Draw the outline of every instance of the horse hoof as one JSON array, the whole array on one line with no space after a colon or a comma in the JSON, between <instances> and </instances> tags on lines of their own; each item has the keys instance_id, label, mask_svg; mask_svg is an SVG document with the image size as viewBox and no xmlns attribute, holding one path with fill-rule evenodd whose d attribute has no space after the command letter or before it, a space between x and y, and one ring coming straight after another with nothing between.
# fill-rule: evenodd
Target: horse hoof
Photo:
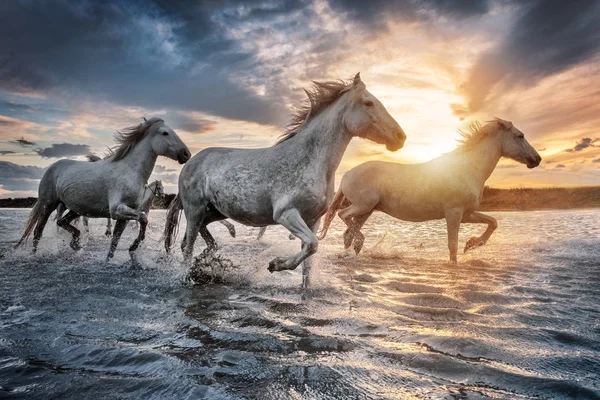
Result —
<instances>
[{"instance_id":1,"label":"horse hoof","mask_svg":"<svg viewBox=\"0 0 600 400\"><path fill-rule=\"evenodd\" d=\"M110 237L111 235L111 231L105 231L104 235L107 237Z\"/></svg>"},{"instance_id":2,"label":"horse hoof","mask_svg":"<svg viewBox=\"0 0 600 400\"><path fill-rule=\"evenodd\" d=\"M70 246L74 251L78 251L82 248L81 247L78 243L73 243L73 241L70 245Z\"/></svg>"},{"instance_id":3,"label":"horse hoof","mask_svg":"<svg viewBox=\"0 0 600 400\"><path fill-rule=\"evenodd\" d=\"M234 238L236 237L236 232L235 227L232 226L232 227L228 229L230 236Z\"/></svg>"},{"instance_id":4,"label":"horse hoof","mask_svg":"<svg viewBox=\"0 0 600 400\"><path fill-rule=\"evenodd\" d=\"M280 257L276 257L276 258L271 261L270 261L268 269L270 273L277 271L281 271L287 269L285 266L285 258Z\"/></svg>"},{"instance_id":5,"label":"horse hoof","mask_svg":"<svg viewBox=\"0 0 600 400\"><path fill-rule=\"evenodd\" d=\"M467 241L465 245L464 252L465 253L469 250L473 248L482 246L486 243L484 241L477 237L472 237Z\"/></svg>"}]
</instances>

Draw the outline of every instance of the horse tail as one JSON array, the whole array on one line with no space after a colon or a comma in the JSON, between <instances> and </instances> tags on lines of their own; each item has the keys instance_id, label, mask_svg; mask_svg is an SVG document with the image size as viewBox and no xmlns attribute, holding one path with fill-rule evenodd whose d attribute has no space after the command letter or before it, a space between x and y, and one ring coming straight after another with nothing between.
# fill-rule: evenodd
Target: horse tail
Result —
<instances>
[{"instance_id":1,"label":"horse tail","mask_svg":"<svg viewBox=\"0 0 600 400\"><path fill-rule=\"evenodd\" d=\"M340 207L345 199L345 197L341 188L339 188L337 193L336 193L332 202L326 214L325 214L323 227L321 229L318 238L320 240L324 239L327 233L329 227L331 223L334 218L337 211Z\"/></svg>"},{"instance_id":2,"label":"horse tail","mask_svg":"<svg viewBox=\"0 0 600 400\"><path fill-rule=\"evenodd\" d=\"M177 194L170 204L166 216L166 220L165 227L162 239L164 240L165 249L167 253L169 253L173 243L174 239L173 235L178 225L179 221L179 214L183 207L181 197Z\"/></svg>"},{"instance_id":3,"label":"horse tail","mask_svg":"<svg viewBox=\"0 0 600 400\"><path fill-rule=\"evenodd\" d=\"M39 219L42 215L44 210L44 207L38 199L34 205L29 215L24 232L21 238L18 243L13 248L18 248L24 245L37 223Z\"/></svg>"}]
</instances>

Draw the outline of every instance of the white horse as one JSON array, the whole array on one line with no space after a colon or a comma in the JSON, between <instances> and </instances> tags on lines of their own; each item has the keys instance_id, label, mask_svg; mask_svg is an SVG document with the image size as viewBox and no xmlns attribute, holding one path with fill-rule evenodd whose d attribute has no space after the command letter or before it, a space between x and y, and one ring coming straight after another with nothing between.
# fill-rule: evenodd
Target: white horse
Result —
<instances>
[{"instance_id":1,"label":"white horse","mask_svg":"<svg viewBox=\"0 0 600 400\"><path fill-rule=\"evenodd\" d=\"M344 234L344 245L347 249L354 243L354 250L358 255L364 243L364 236L360 230L374 210L378 210L401 220L417 222L446 218L450 261L456 264L459 227L461 223L485 223L489 226L482 236L469 239L464 251L474 247L484 245L497 227L496 219L475 211L481 200L485 183L495 168L501 157L507 157L533 168L540 164L541 157L524 137L523 133L508 121L497 119L484 125L473 123L466 132L460 132L463 137L462 144L455 150L425 163L407 165L387 162L373 161L362 164L349 171L344 175L339 189L325 217L325 221L319 240L324 238L337 210L344 207L338 214L348 227Z\"/></svg>"},{"instance_id":2,"label":"white horse","mask_svg":"<svg viewBox=\"0 0 600 400\"><path fill-rule=\"evenodd\" d=\"M71 247L75 250L80 250L79 241L80 231L71 225L71 221L81 215L94 218L112 218L117 220L107 260L112 257L128 220L138 220L142 224L147 224L146 213L139 209L145 185L154 167L157 157L161 155L178 160L181 165L191 158L189 150L173 130L157 117L142 121L138 126L129 128L116 134L116 140L119 145L111 156L93 163L73 160L60 160L50 166L42 177L38 191L38 199L29 216L23 235L15 247L22 246L34 230L33 249L35 253L45 225L50 215L61 202L70 211L56 223L72 234Z\"/></svg>"},{"instance_id":3,"label":"white horse","mask_svg":"<svg viewBox=\"0 0 600 400\"><path fill-rule=\"evenodd\" d=\"M190 262L198 232L202 235L210 251L216 250L216 242L205 227L212 222L228 218L250 226L282 225L302 241L302 250L295 255L287 258L277 257L269 263L269 272L294 269L306 259L303 268L303 286L309 286L310 256L317 251L318 241L316 235L320 218L326 211L334 192L334 175L346 148L353 136L361 137L386 145L389 150L396 151L402 147L406 137L400 126L389 114L381 103L368 92L358 73L351 83L340 81L316 82L312 91L307 91L308 101L298 109L282 139L271 148L257 149L208 148L195 155L183 168L179 178L179 193L169 208L165 230L165 246L168 252L171 245L173 232L178 221L178 211L183 208L187 221L187 229L182 245L186 261Z\"/></svg>"},{"instance_id":4,"label":"white horse","mask_svg":"<svg viewBox=\"0 0 600 400\"><path fill-rule=\"evenodd\" d=\"M59 203L56 210L56 214L53 220L60 220L66 210L66 206L62 203ZM110 218L107 218L107 223L105 232L105 236L110 237L112 234L112 222ZM83 217L83 225L87 234L89 234L89 217ZM86 156L89 162L95 162L101 160L101 158L92 154ZM57 225L57 229L60 229L60 226ZM77 219L73 220L76 221Z\"/></svg>"}]
</instances>

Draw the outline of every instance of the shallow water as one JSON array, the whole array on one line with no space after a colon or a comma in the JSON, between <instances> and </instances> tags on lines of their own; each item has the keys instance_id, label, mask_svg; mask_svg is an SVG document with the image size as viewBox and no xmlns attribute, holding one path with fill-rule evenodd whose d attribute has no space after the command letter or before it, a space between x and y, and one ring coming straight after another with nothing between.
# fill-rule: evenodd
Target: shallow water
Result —
<instances>
[{"instance_id":1,"label":"shallow water","mask_svg":"<svg viewBox=\"0 0 600 400\"><path fill-rule=\"evenodd\" d=\"M261 241L254 240L258 230L236 225L239 237L232 239L220 224L210 226L222 247L220 252L237 266L225 274L226 284L186 285L180 254L166 261L159 240L165 212L152 211L149 234L140 251L141 270L132 269L126 249L136 233L128 227L113 262L103 264L108 245L103 220L90 221L91 235L82 237L83 251L70 251L67 234L57 234L53 221L48 224L37 255L32 255L30 242L25 250L13 251L28 210L0 210L0 397L28 398L80 398L341 399L459 399L600 398L600 210L560 212L490 213L498 218L500 227L486 246L459 257L459 266L448 265L444 223L440 221L418 224L399 222L383 215L374 215L363 230L367 237L364 254L358 257L342 250L341 221L336 219L327 239L321 242L314 273L314 288L309 292L300 290L300 271L268 274L268 260L297 251L298 241L290 241L281 227L271 227ZM484 230L482 225L462 225L461 243Z\"/></svg>"}]
</instances>

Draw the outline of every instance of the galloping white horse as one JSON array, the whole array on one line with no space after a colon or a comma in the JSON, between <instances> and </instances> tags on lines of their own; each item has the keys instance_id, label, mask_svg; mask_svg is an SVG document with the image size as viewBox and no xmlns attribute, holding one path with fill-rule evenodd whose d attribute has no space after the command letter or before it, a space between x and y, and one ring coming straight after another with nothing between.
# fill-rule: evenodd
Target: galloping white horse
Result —
<instances>
[{"instance_id":1,"label":"galloping white horse","mask_svg":"<svg viewBox=\"0 0 600 400\"><path fill-rule=\"evenodd\" d=\"M159 155L178 160L181 165L191 158L189 150L173 130L158 118L152 118L116 134L116 139L119 146L110 157L93 163L73 160L60 160L50 166L40 180L38 200L31 211L23 235L15 247L22 246L34 230L33 249L35 253L45 225L50 215L61 202L70 211L56 223L73 235L70 245L74 250L78 250L80 231L71 225L71 221L81 215L94 218L112 218L117 220L107 260L111 258L128 220L138 220L142 224L148 224L145 212L139 210L144 188Z\"/></svg>"},{"instance_id":2,"label":"galloping white horse","mask_svg":"<svg viewBox=\"0 0 600 400\"><path fill-rule=\"evenodd\" d=\"M195 155L184 167L179 178L179 193L169 208L165 230L165 248L169 251L180 208L184 209L188 227L182 245L186 260L190 262L195 242L199 231L206 242L209 251L216 250L216 242L205 227L212 222L228 218L250 226L282 225L303 242L301 252L288 258L277 257L269 263L270 272L293 269L303 262L303 286L309 286L310 256L317 251L318 241L316 235L320 218L326 211L334 192L334 174L352 137L358 136L386 145L389 150L396 151L403 146L406 136L398 124L389 114L381 103L368 92L358 73L351 83L340 81L316 82L311 92L307 90L308 100L297 112L282 139L271 148L257 149L208 148Z\"/></svg>"},{"instance_id":3,"label":"galloping white horse","mask_svg":"<svg viewBox=\"0 0 600 400\"><path fill-rule=\"evenodd\" d=\"M66 210L66 206L62 203L59 203L56 210L56 214L53 220L60 220ZM112 223L110 218L107 218L107 222L106 229L104 234L108 237L112 235ZM89 162L95 162L101 160L101 157L91 154L86 156ZM83 224L87 234L89 234L89 217L83 217ZM57 229L60 229L60 226L57 225Z\"/></svg>"},{"instance_id":4,"label":"galloping white horse","mask_svg":"<svg viewBox=\"0 0 600 400\"><path fill-rule=\"evenodd\" d=\"M344 245L347 249L354 243L354 250L358 255L364 243L364 236L360 230L374 210L378 210L401 220L418 222L445 218L447 223L448 241L451 263L457 262L458 235L460 223L485 223L489 226L482 236L469 239L464 251L485 244L497 226L496 219L476 211L482 198L484 185L501 157L507 157L533 168L540 164L542 158L527 141L522 133L508 121L497 119L484 125L473 123L467 132L460 132L464 139L457 149L425 163L405 165L396 163L373 161L362 164L349 171L344 175L339 189L326 215L320 239L324 238L337 210L344 207L338 214L348 227L344 234Z\"/></svg>"}]
</instances>

